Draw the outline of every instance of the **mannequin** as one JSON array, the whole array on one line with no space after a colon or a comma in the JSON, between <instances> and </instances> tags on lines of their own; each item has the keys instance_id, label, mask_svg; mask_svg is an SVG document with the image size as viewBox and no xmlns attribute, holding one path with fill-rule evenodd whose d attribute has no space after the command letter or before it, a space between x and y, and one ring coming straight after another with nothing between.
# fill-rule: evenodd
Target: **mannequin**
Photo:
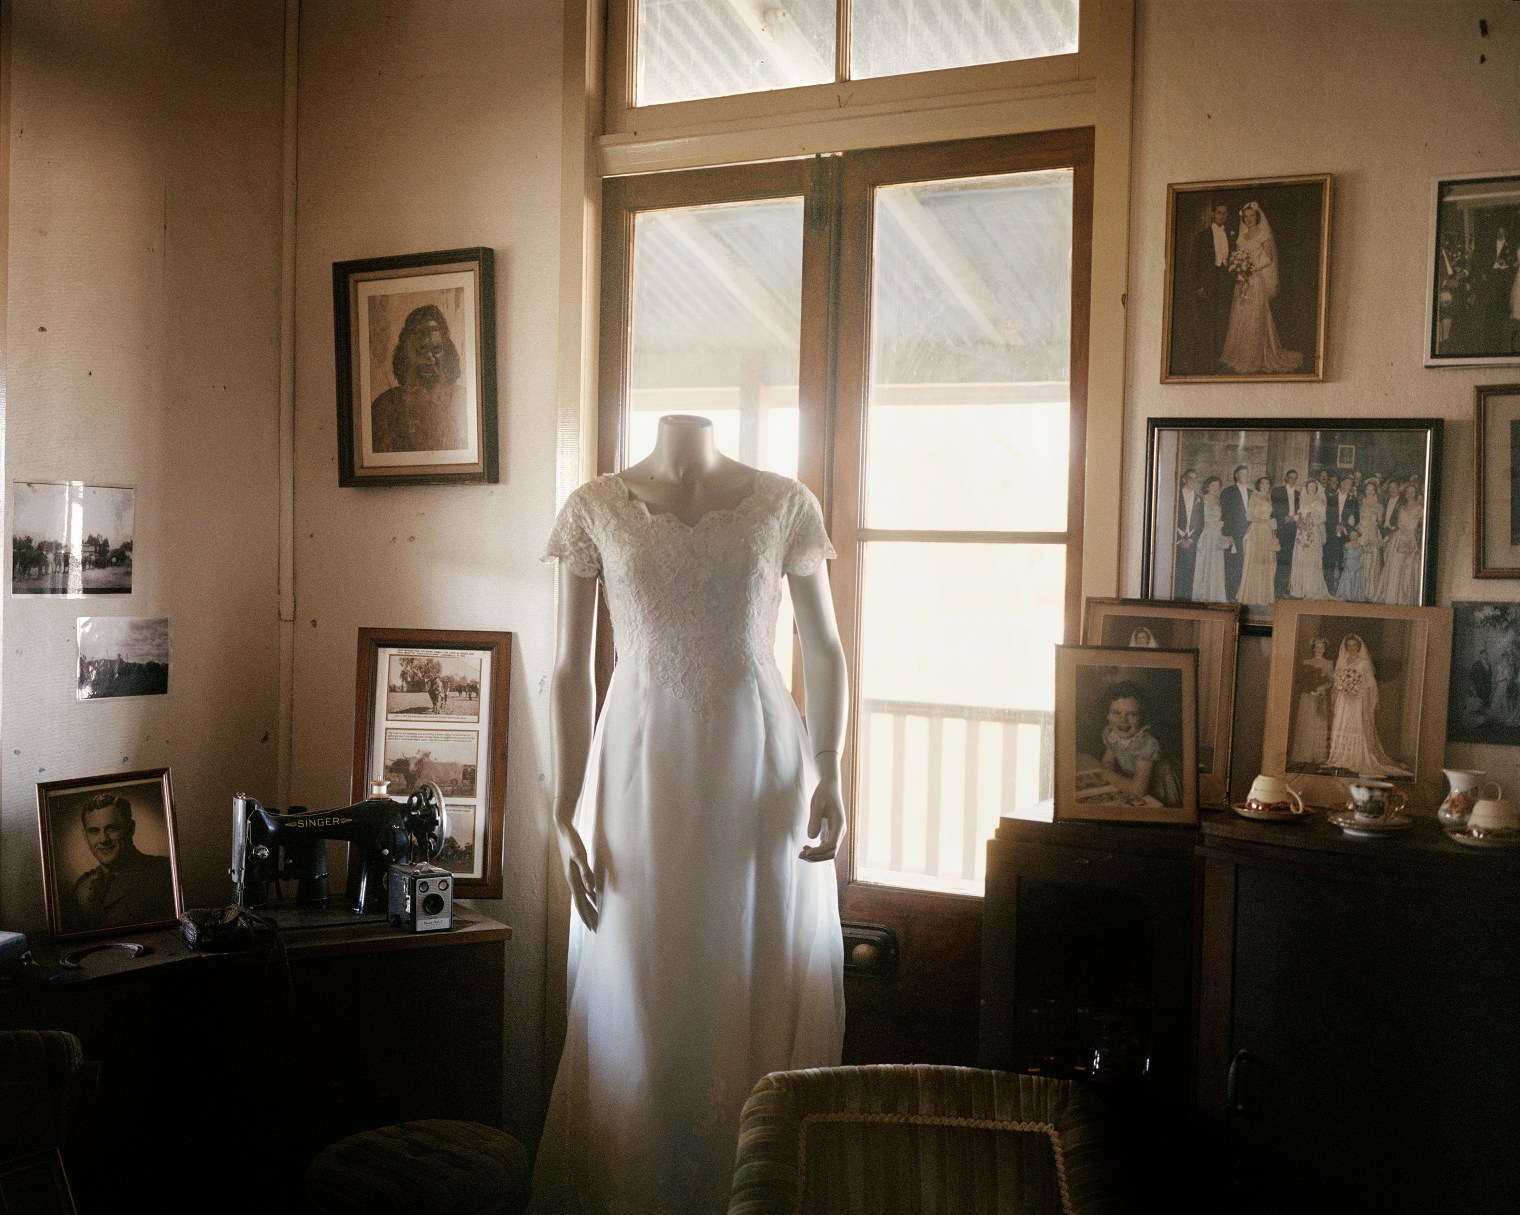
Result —
<instances>
[{"instance_id":1,"label":"mannequin","mask_svg":"<svg viewBox=\"0 0 1520 1215\"><path fill-rule=\"evenodd\" d=\"M831 862L845 831L840 762L849 692L824 558L831 555L815 499L793 480L747 466L718 452L709 420L673 414L661 419L653 452L620 474L597 478L570 496L545 555L558 561L557 653L552 683L551 748L554 822L573 909L569 1027L534 1188L540 1210L708 1211L726 1196L743 1100L764 1071L837 1063L842 1035L842 946ZM803 655L808 725L804 730L768 649L781 576L787 579ZM599 724L595 719L593 647L598 587L608 596L620 658Z\"/></svg>"}]
</instances>

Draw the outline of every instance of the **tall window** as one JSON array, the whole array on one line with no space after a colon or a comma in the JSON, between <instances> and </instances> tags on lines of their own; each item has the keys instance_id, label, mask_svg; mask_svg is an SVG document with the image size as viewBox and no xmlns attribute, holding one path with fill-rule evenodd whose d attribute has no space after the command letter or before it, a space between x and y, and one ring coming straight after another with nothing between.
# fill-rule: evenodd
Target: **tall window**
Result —
<instances>
[{"instance_id":1,"label":"tall window","mask_svg":"<svg viewBox=\"0 0 1520 1215\"><path fill-rule=\"evenodd\" d=\"M1089 131L849 153L836 157L612 180L604 197L603 468L615 468L644 454L662 412L707 414L724 449L745 461L800 476L821 495L839 556L832 574L855 687L849 768L855 786L849 879L860 886L979 894L985 841L999 818L1049 792L1054 645L1075 627L1080 561L1080 452L1083 441L1091 148Z\"/></svg>"}]
</instances>

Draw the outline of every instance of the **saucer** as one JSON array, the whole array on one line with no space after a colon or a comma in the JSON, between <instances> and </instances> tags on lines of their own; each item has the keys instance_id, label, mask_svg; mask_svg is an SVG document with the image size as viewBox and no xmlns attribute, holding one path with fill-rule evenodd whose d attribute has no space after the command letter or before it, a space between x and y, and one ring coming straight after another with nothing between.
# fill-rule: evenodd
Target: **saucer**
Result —
<instances>
[{"instance_id":1,"label":"saucer","mask_svg":"<svg viewBox=\"0 0 1520 1215\"><path fill-rule=\"evenodd\" d=\"M1449 830L1445 833L1455 842L1473 847L1486 848L1511 848L1520 846L1520 829L1491 828L1487 829L1470 827L1458 830Z\"/></svg>"},{"instance_id":2,"label":"saucer","mask_svg":"<svg viewBox=\"0 0 1520 1215\"><path fill-rule=\"evenodd\" d=\"M1404 830L1411 826L1414 820L1413 816L1402 813L1391 814L1376 820L1358 820L1352 811L1342 810L1332 812L1327 816L1328 820L1348 835L1361 838L1377 838Z\"/></svg>"},{"instance_id":3,"label":"saucer","mask_svg":"<svg viewBox=\"0 0 1520 1215\"><path fill-rule=\"evenodd\" d=\"M1307 806L1300 810L1295 806L1285 810L1266 810L1253 808L1243 803L1234 803L1230 806L1236 813L1245 818L1257 821L1284 822L1299 821L1305 818L1313 811Z\"/></svg>"}]
</instances>

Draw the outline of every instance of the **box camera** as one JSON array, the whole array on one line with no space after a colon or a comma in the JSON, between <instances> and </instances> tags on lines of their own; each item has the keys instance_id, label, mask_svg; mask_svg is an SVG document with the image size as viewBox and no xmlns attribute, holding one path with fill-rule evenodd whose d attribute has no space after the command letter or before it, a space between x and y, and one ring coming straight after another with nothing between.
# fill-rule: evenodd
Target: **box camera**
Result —
<instances>
[{"instance_id":1,"label":"box camera","mask_svg":"<svg viewBox=\"0 0 1520 1215\"><path fill-rule=\"evenodd\" d=\"M393 864L389 872L389 922L405 930L421 932L449 929L452 925L453 909L453 874L448 870L425 863Z\"/></svg>"}]
</instances>

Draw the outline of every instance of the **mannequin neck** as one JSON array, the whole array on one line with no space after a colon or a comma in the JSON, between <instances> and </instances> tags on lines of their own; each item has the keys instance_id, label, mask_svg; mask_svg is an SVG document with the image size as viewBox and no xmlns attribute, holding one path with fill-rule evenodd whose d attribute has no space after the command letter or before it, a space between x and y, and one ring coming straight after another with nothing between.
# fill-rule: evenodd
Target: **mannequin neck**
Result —
<instances>
[{"instance_id":1,"label":"mannequin neck","mask_svg":"<svg viewBox=\"0 0 1520 1215\"><path fill-rule=\"evenodd\" d=\"M660 419L654 449L643 463L651 474L659 478L679 482L686 482L709 475L724 461L715 443L712 423L706 418L687 415L666 415Z\"/></svg>"}]
</instances>

